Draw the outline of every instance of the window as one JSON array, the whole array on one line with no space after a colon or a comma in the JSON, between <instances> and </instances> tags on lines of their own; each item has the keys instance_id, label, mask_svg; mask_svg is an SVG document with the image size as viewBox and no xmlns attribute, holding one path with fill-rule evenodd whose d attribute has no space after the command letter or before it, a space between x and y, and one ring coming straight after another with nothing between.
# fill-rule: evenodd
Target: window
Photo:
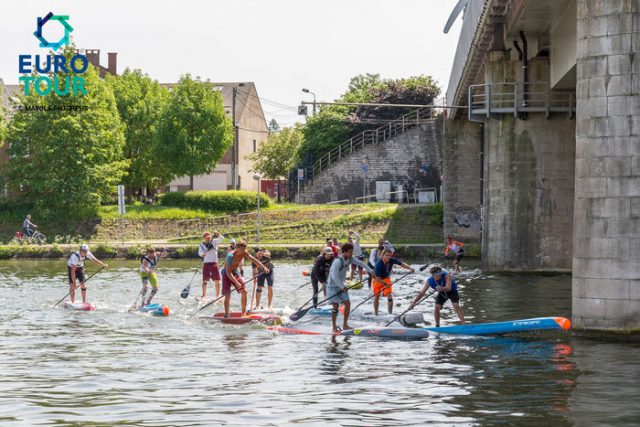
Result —
<instances>
[{"instance_id":1,"label":"window","mask_svg":"<svg viewBox=\"0 0 640 427\"><path fill-rule=\"evenodd\" d=\"M257 146L255 138L253 141L253 152L256 152L257 150Z\"/></svg>"}]
</instances>

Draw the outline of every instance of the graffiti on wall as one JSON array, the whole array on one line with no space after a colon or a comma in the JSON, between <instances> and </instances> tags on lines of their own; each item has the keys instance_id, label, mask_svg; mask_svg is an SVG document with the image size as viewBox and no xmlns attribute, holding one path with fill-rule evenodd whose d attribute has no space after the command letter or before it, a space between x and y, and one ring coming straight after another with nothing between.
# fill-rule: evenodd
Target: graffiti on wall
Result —
<instances>
[{"instance_id":1,"label":"graffiti on wall","mask_svg":"<svg viewBox=\"0 0 640 427\"><path fill-rule=\"evenodd\" d=\"M478 211L471 207L458 207L454 213L454 220L456 224L463 227L468 228L481 229L481 216Z\"/></svg>"}]
</instances>

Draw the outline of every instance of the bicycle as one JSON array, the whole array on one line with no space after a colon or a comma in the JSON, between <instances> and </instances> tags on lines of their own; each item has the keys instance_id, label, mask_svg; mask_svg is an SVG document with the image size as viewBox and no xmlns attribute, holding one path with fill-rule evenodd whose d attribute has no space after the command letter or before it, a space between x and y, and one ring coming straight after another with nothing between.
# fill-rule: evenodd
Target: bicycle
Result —
<instances>
[{"instance_id":1,"label":"bicycle","mask_svg":"<svg viewBox=\"0 0 640 427\"><path fill-rule=\"evenodd\" d=\"M31 236L25 237L24 233L21 231L16 232L14 237L11 242L21 245L25 243L28 244L33 244L42 245L46 243L46 236L42 233L36 230L35 230Z\"/></svg>"}]
</instances>

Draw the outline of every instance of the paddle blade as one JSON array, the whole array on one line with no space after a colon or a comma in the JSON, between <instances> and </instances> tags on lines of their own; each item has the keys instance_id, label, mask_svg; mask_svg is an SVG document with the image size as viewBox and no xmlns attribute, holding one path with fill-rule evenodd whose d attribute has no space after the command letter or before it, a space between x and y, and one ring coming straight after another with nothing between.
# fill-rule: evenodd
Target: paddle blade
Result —
<instances>
[{"instance_id":1,"label":"paddle blade","mask_svg":"<svg viewBox=\"0 0 640 427\"><path fill-rule=\"evenodd\" d=\"M181 293L181 298L183 298L183 299L188 297L190 292L190 286L188 286L184 288Z\"/></svg>"},{"instance_id":2,"label":"paddle blade","mask_svg":"<svg viewBox=\"0 0 640 427\"><path fill-rule=\"evenodd\" d=\"M290 320L293 321L297 321L299 320L307 314L307 312L313 307L311 307L301 310L298 311L290 315Z\"/></svg>"}]
</instances>

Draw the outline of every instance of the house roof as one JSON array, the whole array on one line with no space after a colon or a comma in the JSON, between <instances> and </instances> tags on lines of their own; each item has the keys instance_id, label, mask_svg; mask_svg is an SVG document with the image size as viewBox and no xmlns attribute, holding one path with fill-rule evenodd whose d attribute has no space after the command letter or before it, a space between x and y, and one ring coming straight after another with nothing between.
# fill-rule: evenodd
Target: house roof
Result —
<instances>
[{"instance_id":1,"label":"house roof","mask_svg":"<svg viewBox=\"0 0 640 427\"><path fill-rule=\"evenodd\" d=\"M251 114L256 115L264 121L266 128L267 124L263 109L257 93L257 90L253 82L210 82L215 89L220 91L223 95L225 112L230 115L233 102L233 88L237 87L236 106L236 112L239 121L243 114ZM161 85L169 89L178 83L161 83ZM255 109L250 106L253 100L250 98L255 98L256 102L253 104L257 106Z\"/></svg>"}]
</instances>

